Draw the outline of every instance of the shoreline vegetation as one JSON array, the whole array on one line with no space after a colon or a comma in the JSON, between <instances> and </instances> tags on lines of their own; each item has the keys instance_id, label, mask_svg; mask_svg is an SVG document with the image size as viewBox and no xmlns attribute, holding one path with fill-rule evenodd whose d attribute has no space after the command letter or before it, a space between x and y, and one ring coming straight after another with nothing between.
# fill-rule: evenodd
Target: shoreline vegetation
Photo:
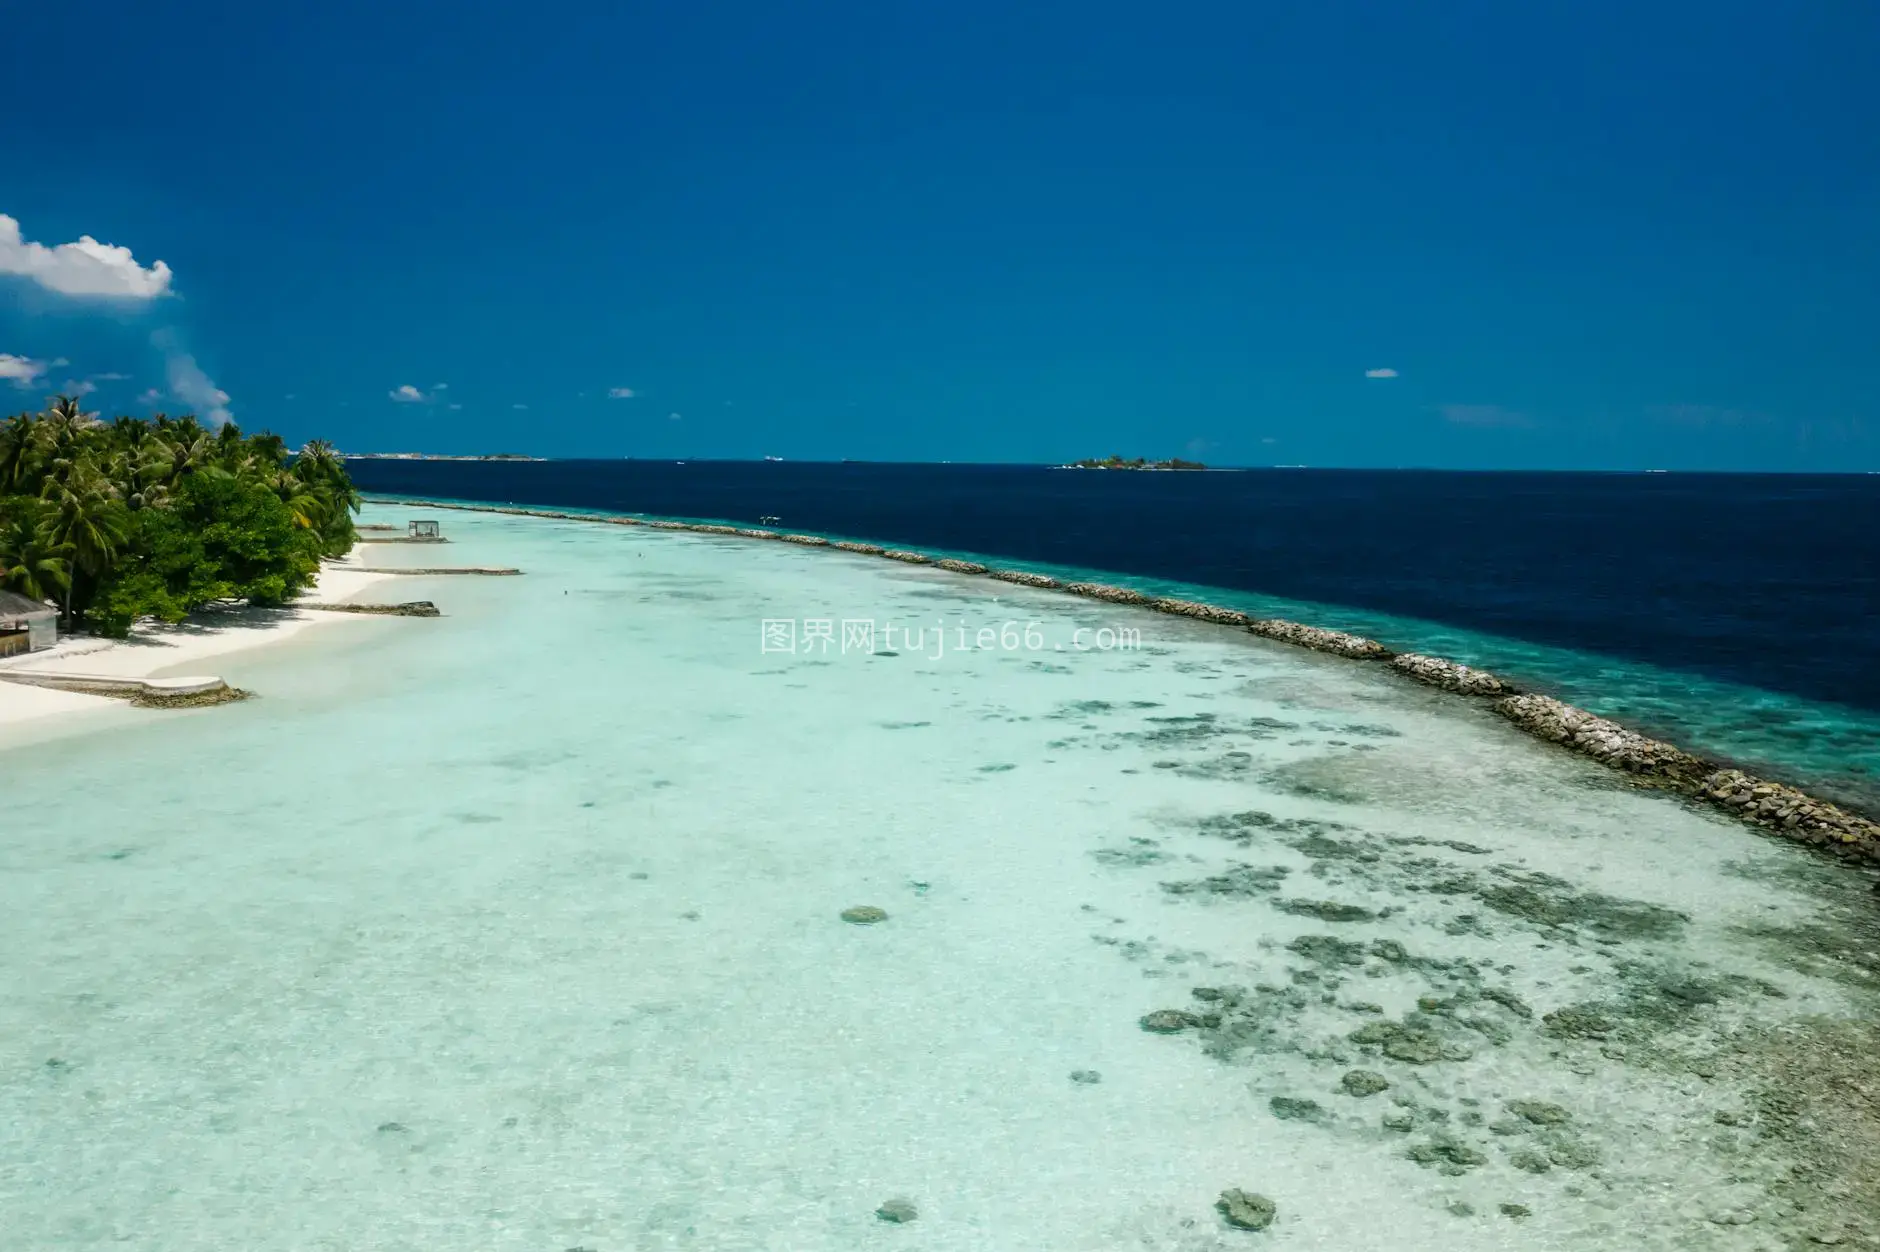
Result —
<instances>
[{"instance_id":1,"label":"shoreline vegetation","mask_svg":"<svg viewBox=\"0 0 1880 1252\"><path fill-rule=\"evenodd\" d=\"M361 503L341 460L324 441L312 441L295 454L274 434L245 435L232 421L211 432L193 417L103 420L81 410L76 397L60 396L41 414L21 413L0 422L0 587L57 608L61 636L88 633L122 640L141 618L176 624L198 610L236 602L260 608L285 606L315 583L322 561L345 557L358 539L351 520Z\"/></svg>"},{"instance_id":2,"label":"shoreline vegetation","mask_svg":"<svg viewBox=\"0 0 1880 1252\"><path fill-rule=\"evenodd\" d=\"M1281 619L1258 619L1238 610L1200 602L1148 595L1123 586L1066 581L1027 571L996 569L982 564L878 545L768 529L507 506L372 496L369 502L400 507L437 508L770 540L874 556L1185 617L1240 629L1263 638L1353 660L1384 663L1406 678L1469 698L1489 701L1492 709L1522 731L1622 773L1634 785L1668 791L1772 833L1831 854L1856 865L1880 866L1880 823L1812 796L1795 787L1759 778L1726 763L1709 760L1552 698L1524 691L1508 679L1443 658L1398 652L1375 640Z\"/></svg>"}]
</instances>

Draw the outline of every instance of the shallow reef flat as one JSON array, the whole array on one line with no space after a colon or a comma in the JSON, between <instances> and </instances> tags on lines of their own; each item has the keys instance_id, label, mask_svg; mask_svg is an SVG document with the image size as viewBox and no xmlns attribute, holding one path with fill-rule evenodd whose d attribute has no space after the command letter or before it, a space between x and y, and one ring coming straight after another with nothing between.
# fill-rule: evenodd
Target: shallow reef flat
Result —
<instances>
[{"instance_id":1,"label":"shallow reef flat","mask_svg":"<svg viewBox=\"0 0 1880 1252\"><path fill-rule=\"evenodd\" d=\"M529 574L412 592L450 602L435 623L250 659L228 677L264 698L11 754L0 765L0 1208L21 1247L633 1249L1423 1249L1757 1249L1874 1246L1880 1118L1872 1077L1880 948L1871 875L1525 734L1488 702L1209 621L804 543L463 514L455 549ZM842 621L994 633L989 647L840 647ZM834 647L765 651L763 622L837 622Z\"/></svg>"}]
</instances>

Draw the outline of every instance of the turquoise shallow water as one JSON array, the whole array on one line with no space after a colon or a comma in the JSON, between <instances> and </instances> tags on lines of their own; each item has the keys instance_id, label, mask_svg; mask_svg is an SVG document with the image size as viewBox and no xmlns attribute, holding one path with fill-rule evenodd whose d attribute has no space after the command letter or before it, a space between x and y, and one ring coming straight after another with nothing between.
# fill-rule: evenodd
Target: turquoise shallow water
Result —
<instances>
[{"instance_id":1,"label":"turquoise shallow water","mask_svg":"<svg viewBox=\"0 0 1880 1252\"><path fill-rule=\"evenodd\" d=\"M1149 594L1200 600L1268 617L1279 617L1375 637L1401 651L1421 651L1495 671L1523 684L1711 757L1792 783L1870 814L1880 814L1880 714L1590 652L1554 647L1402 616L1182 582L1120 575L1109 571L1018 561L992 554L934 549L932 553L1047 574L1066 580L1100 581L1130 587ZM566 508L562 512L607 516L603 511ZM870 536L830 536L870 540Z\"/></svg>"},{"instance_id":2,"label":"turquoise shallow water","mask_svg":"<svg viewBox=\"0 0 1880 1252\"><path fill-rule=\"evenodd\" d=\"M1270 1195L1280 1214L1264 1242L1304 1248L1758 1248L1857 1220L1830 1142L1792 1135L1761 1099L1776 1074L1805 1094L1825 1030L1863 1028L1874 1016L1873 937L1860 877L1532 742L1478 709L1378 671L1180 620L840 554L643 530L451 513L452 561L522 566L522 579L410 579L374 598L434 598L447 617L347 623L219 667L260 699L215 710L146 716L0 757L0 1197L9 1248L290 1249L1205 1249L1249 1247L1211 1208L1229 1186ZM763 624L829 620L837 642L825 653L765 651ZM881 632L945 622L946 644L885 648ZM843 620L877 624L875 649L841 648ZM1360 1098L1341 1085L1351 1069L1377 1072L1389 1089ZM919 1220L895 1226L874 1213L891 1196L913 1200ZM890 914L875 927L844 924L839 911L866 903ZM1170 1035L1141 1029L1145 1013L1190 1012ZM1822 1185L1804 1195L1770 1184L1798 1166ZM435 562L435 549L388 549L387 561Z\"/></svg>"}]
</instances>

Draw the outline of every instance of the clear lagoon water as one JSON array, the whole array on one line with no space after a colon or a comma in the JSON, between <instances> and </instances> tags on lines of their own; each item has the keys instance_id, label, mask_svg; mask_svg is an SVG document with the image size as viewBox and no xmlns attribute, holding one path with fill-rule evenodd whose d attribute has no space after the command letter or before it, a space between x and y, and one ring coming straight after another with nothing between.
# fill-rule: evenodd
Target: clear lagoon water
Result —
<instances>
[{"instance_id":1,"label":"clear lagoon water","mask_svg":"<svg viewBox=\"0 0 1880 1252\"><path fill-rule=\"evenodd\" d=\"M634 528L448 513L451 562L519 565L523 578L407 578L372 599L434 598L447 616L340 624L218 665L259 699L190 713L118 710L77 733L0 754L0 1244L9 1249L777 1250L1768 1249L1875 1238L1874 1110L1868 1103L1880 950L1868 878L1526 738L1477 706L1364 667L1200 623L840 553ZM1261 1234L1227 1228L1213 1204L1230 1187L1271 1197L1278 1218ZM385 563L433 564L438 549L384 547ZM803 652L804 622L829 621L833 643ZM907 1224L876 1216L891 1198L918 1209ZM869 926L839 916L863 904L888 915Z\"/></svg>"},{"instance_id":2,"label":"clear lagoon water","mask_svg":"<svg viewBox=\"0 0 1880 1252\"><path fill-rule=\"evenodd\" d=\"M789 529L920 547L1024 568L1103 580L1371 634L1402 650L1420 649L1495 669L1528 685L1700 751L1880 815L1880 527L1880 475L1746 475L1257 470L1216 473L1102 473L1019 466L612 461L458 462L354 460L350 468L364 488L390 494L740 522L777 515Z\"/></svg>"}]
</instances>

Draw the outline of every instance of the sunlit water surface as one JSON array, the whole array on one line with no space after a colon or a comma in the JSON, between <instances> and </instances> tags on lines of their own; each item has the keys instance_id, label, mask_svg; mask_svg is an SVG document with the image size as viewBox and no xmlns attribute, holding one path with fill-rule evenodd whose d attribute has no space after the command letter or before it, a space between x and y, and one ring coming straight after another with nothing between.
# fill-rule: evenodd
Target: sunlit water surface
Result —
<instances>
[{"instance_id":1,"label":"sunlit water surface","mask_svg":"<svg viewBox=\"0 0 1880 1252\"><path fill-rule=\"evenodd\" d=\"M1205 625L849 555L635 529L449 513L449 549L376 548L374 560L520 565L522 579L410 578L373 597L437 599L446 618L350 622L218 666L261 698L220 709L140 715L0 756L0 1241L6 1248L634 1250L1383 1248L1784 1248L1812 1235L1858 1240L1868 1176L1847 1169L1845 1130L1816 1134L1792 1106L1873 1018L1877 938L1863 878L1524 738L1479 707L1391 676ZM1278 1220L1258 1236L1226 1227L1213 1204L1230 1187L1271 1197ZM764 621L793 623L798 651L764 651ZM832 623L827 652L802 652L806 618ZM878 624L873 651L844 640L843 621ZM1189 1013L1170 1034L1139 1024L1159 1009ZM913 1203L912 1223L877 1216L890 1198ZM858 904L886 910L874 926L840 919Z\"/></svg>"}]
</instances>

